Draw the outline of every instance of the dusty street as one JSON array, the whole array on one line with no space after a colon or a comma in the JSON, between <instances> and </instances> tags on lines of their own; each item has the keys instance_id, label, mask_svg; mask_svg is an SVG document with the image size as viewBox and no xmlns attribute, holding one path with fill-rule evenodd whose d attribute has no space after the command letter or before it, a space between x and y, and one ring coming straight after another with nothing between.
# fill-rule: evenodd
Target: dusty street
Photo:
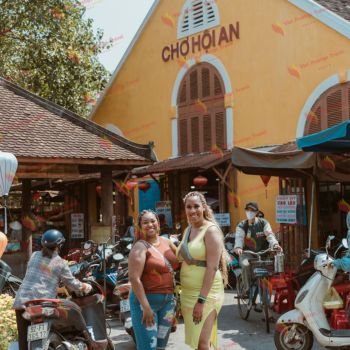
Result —
<instances>
[{"instance_id":1,"label":"dusty street","mask_svg":"<svg viewBox=\"0 0 350 350\"><path fill-rule=\"evenodd\" d=\"M274 325L270 324L272 330L270 334L266 334L262 320L262 315L252 311L249 317L248 321L241 320L238 315L237 303L232 292L226 292L225 299L225 303L219 317L219 350L266 350L275 349L273 338ZM135 349L134 343L117 322L110 323L113 327L111 334L113 340L115 344L115 349L122 350L131 350ZM170 340L167 349L186 350L191 349L184 344L184 325L180 324L176 332L171 334ZM319 350L323 348L315 344L312 350Z\"/></svg>"}]
</instances>

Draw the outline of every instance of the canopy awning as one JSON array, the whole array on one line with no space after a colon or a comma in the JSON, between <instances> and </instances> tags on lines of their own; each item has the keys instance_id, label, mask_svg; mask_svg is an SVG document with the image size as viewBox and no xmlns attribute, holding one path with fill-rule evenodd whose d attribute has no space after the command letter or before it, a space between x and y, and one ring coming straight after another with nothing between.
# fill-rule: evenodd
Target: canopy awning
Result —
<instances>
[{"instance_id":1,"label":"canopy awning","mask_svg":"<svg viewBox=\"0 0 350 350\"><path fill-rule=\"evenodd\" d=\"M346 155L339 156L326 153L305 152L301 150L297 150L296 144L293 142L281 146L273 147L268 151L256 149L248 149L236 147L232 148L232 162L235 167L246 174L255 175L264 175L284 177L306 177L313 176L317 177L319 181L327 181L334 182L343 181L350 182L350 157Z\"/></svg>"},{"instance_id":2,"label":"canopy awning","mask_svg":"<svg viewBox=\"0 0 350 350\"><path fill-rule=\"evenodd\" d=\"M350 150L350 121L346 121L342 123L317 133L302 137L296 140L297 146L304 151L309 152L318 152L341 153L348 153Z\"/></svg>"},{"instance_id":3,"label":"canopy awning","mask_svg":"<svg viewBox=\"0 0 350 350\"><path fill-rule=\"evenodd\" d=\"M257 175L265 175L287 177L303 177L312 175L314 166L316 162L315 154L311 153L306 153L295 148L297 147L289 147L290 150L284 151L281 146L277 146L268 151L264 151L257 149L247 149L238 147L234 147L232 151L232 162L235 167L246 174Z\"/></svg>"}]
</instances>

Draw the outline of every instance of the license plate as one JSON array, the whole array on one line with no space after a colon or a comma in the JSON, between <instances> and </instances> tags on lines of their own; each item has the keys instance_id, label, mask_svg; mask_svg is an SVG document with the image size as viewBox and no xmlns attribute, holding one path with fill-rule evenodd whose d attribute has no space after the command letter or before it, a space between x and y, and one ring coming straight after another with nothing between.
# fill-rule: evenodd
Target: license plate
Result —
<instances>
[{"instance_id":1,"label":"license plate","mask_svg":"<svg viewBox=\"0 0 350 350\"><path fill-rule=\"evenodd\" d=\"M47 322L43 323L35 324L28 326L27 341L33 341L47 338L49 334L49 323Z\"/></svg>"},{"instance_id":2,"label":"license plate","mask_svg":"<svg viewBox=\"0 0 350 350\"><path fill-rule=\"evenodd\" d=\"M121 300L120 303L120 312L122 312L122 313L130 311L130 307L129 300L127 299L123 300Z\"/></svg>"}]
</instances>

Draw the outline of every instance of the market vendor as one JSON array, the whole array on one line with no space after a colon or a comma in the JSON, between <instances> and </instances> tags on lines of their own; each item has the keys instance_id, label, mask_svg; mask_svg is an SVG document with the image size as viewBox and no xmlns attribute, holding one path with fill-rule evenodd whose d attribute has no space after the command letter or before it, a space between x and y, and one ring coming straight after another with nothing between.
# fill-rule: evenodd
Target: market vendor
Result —
<instances>
[{"instance_id":1,"label":"market vendor","mask_svg":"<svg viewBox=\"0 0 350 350\"><path fill-rule=\"evenodd\" d=\"M7 236L2 232L0 230L0 258L1 258L4 252L8 242Z\"/></svg>"}]
</instances>

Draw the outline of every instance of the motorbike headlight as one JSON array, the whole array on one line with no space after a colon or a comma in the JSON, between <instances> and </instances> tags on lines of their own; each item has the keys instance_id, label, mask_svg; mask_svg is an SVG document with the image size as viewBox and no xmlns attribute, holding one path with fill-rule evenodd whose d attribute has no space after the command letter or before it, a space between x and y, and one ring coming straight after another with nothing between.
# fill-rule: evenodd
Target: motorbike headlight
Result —
<instances>
[{"instance_id":1,"label":"motorbike headlight","mask_svg":"<svg viewBox=\"0 0 350 350\"><path fill-rule=\"evenodd\" d=\"M26 310L22 315L23 318L29 321L30 319L31 321L31 317L30 312L29 314Z\"/></svg>"}]
</instances>

